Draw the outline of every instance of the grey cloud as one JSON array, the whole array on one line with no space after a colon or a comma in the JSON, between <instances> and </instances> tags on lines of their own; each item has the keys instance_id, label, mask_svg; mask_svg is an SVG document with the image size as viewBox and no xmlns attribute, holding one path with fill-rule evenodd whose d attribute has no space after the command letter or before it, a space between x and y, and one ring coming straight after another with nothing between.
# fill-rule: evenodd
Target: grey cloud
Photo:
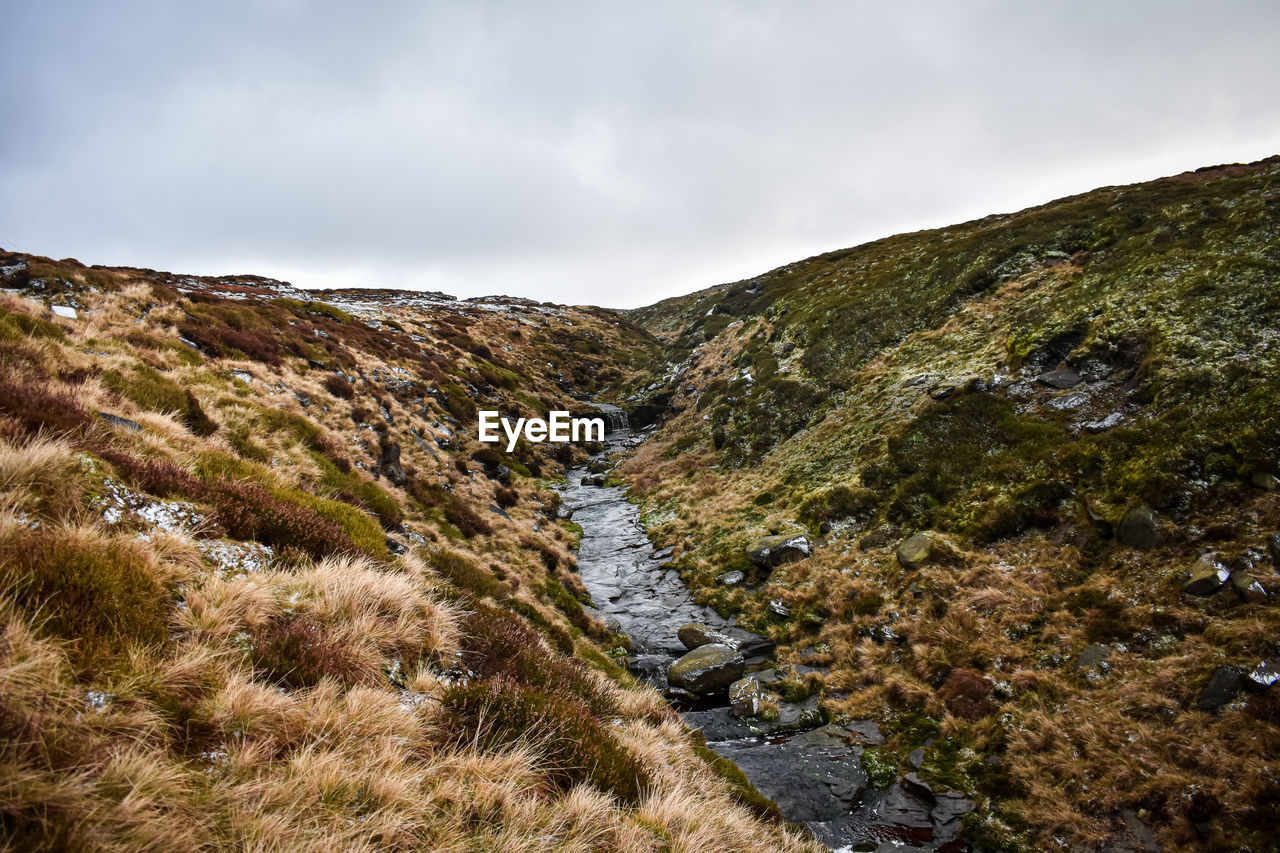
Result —
<instances>
[{"instance_id":1,"label":"grey cloud","mask_svg":"<svg viewBox=\"0 0 1280 853\"><path fill-rule=\"evenodd\" d=\"M0 71L11 101L9 128L0 137L0 242L10 249L200 272L265 272L305 284L428 287L464 295L503 292L561 301L627 306L755 273L786 261L880 236L1038 203L1059 195L1227 160L1252 159L1280 151L1280 54L1273 49L1280 10L1272 3L1094 2L716 3L515 2L342 4L280 1L216 4L47 2L11 13Z\"/></svg>"}]
</instances>

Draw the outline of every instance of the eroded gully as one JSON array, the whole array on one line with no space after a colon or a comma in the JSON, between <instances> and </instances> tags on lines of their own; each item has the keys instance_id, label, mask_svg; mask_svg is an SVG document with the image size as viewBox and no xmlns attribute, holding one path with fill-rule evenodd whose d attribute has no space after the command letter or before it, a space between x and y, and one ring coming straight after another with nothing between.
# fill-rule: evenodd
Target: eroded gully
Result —
<instances>
[{"instance_id":1,"label":"eroded gully","mask_svg":"<svg viewBox=\"0 0 1280 853\"><path fill-rule=\"evenodd\" d=\"M722 695L681 711L688 726L702 730L711 749L735 762L762 793L775 801L787 820L806 823L817 838L833 850L911 851L920 850L962 851L969 849L959 837L961 817L973 804L957 794L934 792L912 772L900 777L884 792L873 790L860 760L865 749L883 742L874 722L822 723L815 697L801 704L782 704L777 722L734 717ZM567 484L559 488L567 514L583 529L577 567L599 616L632 639L631 670L662 691L668 666L687 651L676 636L680 626L698 621L737 639L749 666L763 684L777 678L780 670L769 657L773 647L766 640L742 630L707 607L696 603L674 570L669 569L670 550L657 550L642 527L639 507L626 500L626 488L592 484L609 454L636 447L645 434L617 427L607 435L605 448L589 465L567 471ZM625 425L616 408L610 414L610 427Z\"/></svg>"}]
</instances>

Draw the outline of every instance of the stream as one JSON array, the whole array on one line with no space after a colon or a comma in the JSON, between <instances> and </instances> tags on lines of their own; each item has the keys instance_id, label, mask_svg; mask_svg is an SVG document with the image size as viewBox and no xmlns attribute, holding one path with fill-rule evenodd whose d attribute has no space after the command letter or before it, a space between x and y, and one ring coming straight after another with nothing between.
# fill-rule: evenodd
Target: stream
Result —
<instances>
[{"instance_id":1,"label":"stream","mask_svg":"<svg viewBox=\"0 0 1280 853\"><path fill-rule=\"evenodd\" d=\"M933 850L954 853L971 849L960 838L960 820L974 805L956 792L935 792L913 772L900 777L884 791L873 790L860 760L865 748L884 743L874 721L821 725L816 696L797 704L781 704L777 722L740 719L732 714L723 695L680 710L687 725L702 731L711 750L735 762L761 793L775 801L788 821L806 823L817 839L837 853ZM773 644L744 630L694 600L674 570L668 569L672 549L656 549L641 524L639 507L626 500L627 488L595 485L605 457L617 451L634 449L646 434L626 428L626 418L619 408L600 405L609 426L604 449L586 466L568 470L566 486L559 487L565 510L583 530L577 568L600 618L632 639L631 671L660 690L666 689L666 669L687 650L677 637L677 629L689 622L701 622L737 640L750 672L764 685L780 677L772 659Z\"/></svg>"}]
</instances>

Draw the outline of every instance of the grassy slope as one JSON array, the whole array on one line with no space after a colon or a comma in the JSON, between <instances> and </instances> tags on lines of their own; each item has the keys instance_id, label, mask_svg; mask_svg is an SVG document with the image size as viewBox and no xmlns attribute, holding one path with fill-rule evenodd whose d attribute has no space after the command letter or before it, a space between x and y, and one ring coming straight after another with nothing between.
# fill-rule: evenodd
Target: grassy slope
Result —
<instances>
[{"instance_id":1,"label":"grassy slope","mask_svg":"<svg viewBox=\"0 0 1280 853\"><path fill-rule=\"evenodd\" d=\"M795 657L830 666L829 674L792 679L791 692L822 691L828 712L877 716L897 735L880 757L891 764L934 737L924 774L984 796L971 833L993 847L1040 850L1072 842L1094 844L1117 832L1125 809L1154 826L1167 849L1265 850L1280 829L1280 793L1269 763L1280 747L1276 692L1235 702L1216 715L1195 710L1196 698L1215 666L1251 667L1280 651L1280 606L1245 603L1227 592L1204 600L1180 594L1188 570L1206 552L1280 590L1264 540L1280 527L1278 497L1251 485L1253 476L1280 472L1280 165L1275 159L1083 194L1019 213L877 241L632 312L630 318L671 343L680 363L672 382L674 417L628 466L661 541L680 545L683 575L709 601L776 635ZM806 529L815 535L823 521L833 527L817 557L776 571L752 589L725 589L714 580L727 569L749 569L741 548L768 530ZM892 549L904 536L927 527L941 530L963 548L961 564L904 571ZM1151 506L1164 526L1162 546L1146 552L1117 546L1114 529L1127 508ZM1034 382L1034 376L1065 364L1094 379L1067 393ZM1110 646L1109 670L1077 670L1075 657L1090 642ZM966 679L977 681L978 707L953 701ZM1086 426L1115 412L1121 424L1098 432ZM766 608L776 598L793 614L779 621Z\"/></svg>"},{"instance_id":2,"label":"grassy slope","mask_svg":"<svg viewBox=\"0 0 1280 853\"><path fill-rule=\"evenodd\" d=\"M750 799L705 764L692 738L652 689L635 687L607 653L625 644L581 611L570 528L556 522L549 482L572 455L524 444L508 455L473 442L476 403L522 415L582 406L570 398L640 377L662 348L611 312L514 304L500 313L465 302L415 306L338 292L314 303L262 279L209 280L6 254L0 326L0 840L16 849L365 849L500 850L811 849L734 801ZM390 444L400 445L404 479L382 462ZM513 471L509 488L484 475L500 463ZM50 316L48 304L76 305L74 321ZM134 422L109 424L98 411Z\"/></svg>"}]
</instances>

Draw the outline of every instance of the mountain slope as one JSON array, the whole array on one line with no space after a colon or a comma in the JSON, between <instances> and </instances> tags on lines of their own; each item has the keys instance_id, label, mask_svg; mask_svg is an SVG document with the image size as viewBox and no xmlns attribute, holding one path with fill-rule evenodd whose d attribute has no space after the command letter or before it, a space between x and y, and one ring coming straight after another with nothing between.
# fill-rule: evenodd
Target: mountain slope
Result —
<instances>
[{"instance_id":1,"label":"mountain slope","mask_svg":"<svg viewBox=\"0 0 1280 853\"><path fill-rule=\"evenodd\" d=\"M1270 850L1280 826L1280 795L1269 763L1280 744L1276 691L1265 689L1280 652L1279 577L1280 406L1280 159L1212 168L1135 186L1106 188L1024 211L821 255L759 276L629 312L631 319L671 344L675 354L655 395L670 403L668 422L626 466L660 544L676 545L682 576L705 600L774 636L796 665L779 690L820 695L828 716L878 717L894 736L871 760L898 773L912 750L925 748L923 778L984 795L984 807L969 818L969 836L992 849L1053 849L1075 843L1095 848L1147 824L1167 849ZM820 545L813 557L769 571L748 561L746 546L768 532L806 533Z\"/></svg>"},{"instance_id":2,"label":"mountain slope","mask_svg":"<svg viewBox=\"0 0 1280 853\"><path fill-rule=\"evenodd\" d=\"M428 294L345 292L309 294L254 276L208 279L143 270L102 268L9 253L0 262L0 674L0 838L13 849L188 849L495 850L814 849L784 827L750 786L722 778L656 692L639 686L615 662L627 644L582 609L573 526L558 520L554 477L583 450L522 441L512 452L474 441L477 406L525 417L557 409L591 412L579 399L643 377L663 346L611 312L496 299L461 302Z\"/></svg>"}]
</instances>

